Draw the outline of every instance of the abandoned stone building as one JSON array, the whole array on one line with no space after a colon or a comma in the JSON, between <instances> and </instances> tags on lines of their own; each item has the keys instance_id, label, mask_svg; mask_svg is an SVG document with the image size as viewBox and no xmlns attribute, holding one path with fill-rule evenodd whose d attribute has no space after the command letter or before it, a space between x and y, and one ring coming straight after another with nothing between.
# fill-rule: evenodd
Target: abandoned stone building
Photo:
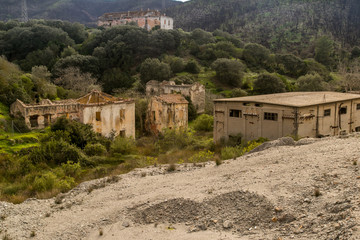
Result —
<instances>
[{"instance_id":1,"label":"abandoned stone building","mask_svg":"<svg viewBox=\"0 0 360 240\"><path fill-rule=\"evenodd\" d=\"M132 22L137 24L140 27L145 29L150 30L157 26L158 26L162 29L168 30L173 29L173 22L174 22L172 18L160 13L158 10L148 10L146 11L134 11L122 12L106 13L101 16L98 20L98 26L110 27L115 26L125 25Z\"/></svg>"},{"instance_id":2,"label":"abandoned stone building","mask_svg":"<svg viewBox=\"0 0 360 240\"><path fill-rule=\"evenodd\" d=\"M214 140L219 141L222 139L226 140L239 134L241 134L243 140L252 140L261 137L267 138L273 140L285 136L314 137L330 136L337 135L344 132L350 133L360 131L360 95L355 94L332 92L291 92L285 93L234 98L214 100Z\"/></svg>"},{"instance_id":3,"label":"abandoned stone building","mask_svg":"<svg viewBox=\"0 0 360 240\"><path fill-rule=\"evenodd\" d=\"M201 84L197 82L193 84L187 84L177 85L172 81L165 81L161 82L153 80L146 83L146 92L148 96L152 96L156 95L167 94L179 93L185 96L190 97L191 101L197 110L197 113L203 113L205 110L205 95L206 97L205 87Z\"/></svg>"},{"instance_id":4,"label":"abandoned stone building","mask_svg":"<svg viewBox=\"0 0 360 240\"><path fill-rule=\"evenodd\" d=\"M107 94L97 91L92 91L92 92L78 99L55 101L51 101L47 99L43 100L38 104L26 104L19 100L13 103L10 108L10 112L14 116L20 115L24 117L25 122L30 129L40 129L49 125L58 118L64 116L70 119L77 120L85 124L92 124L94 131L100 133L105 136L109 136L112 134L130 137L130 136L135 137L135 102L130 99L125 99L117 98Z\"/></svg>"},{"instance_id":5,"label":"abandoned stone building","mask_svg":"<svg viewBox=\"0 0 360 240\"><path fill-rule=\"evenodd\" d=\"M166 95L154 96L150 99L146 120L146 127L148 131L154 134L157 134L162 131L166 128L173 129L183 129L187 128L188 122L188 102L182 95L178 94L164 94Z\"/></svg>"}]
</instances>

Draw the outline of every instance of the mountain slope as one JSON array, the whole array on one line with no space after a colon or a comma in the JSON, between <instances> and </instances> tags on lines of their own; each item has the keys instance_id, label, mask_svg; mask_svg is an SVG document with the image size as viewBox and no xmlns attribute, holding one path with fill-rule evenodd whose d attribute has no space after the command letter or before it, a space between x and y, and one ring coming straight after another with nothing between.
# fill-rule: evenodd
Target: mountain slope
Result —
<instances>
[{"instance_id":1,"label":"mountain slope","mask_svg":"<svg viewBox=\"0 0 360 240\"><path fill-rule=\"evenodd\" d=\"M244 0L194 0L167 10L167 14L175 18L175 26L188 30L200 28L210 31L217 29L239 34L244 40L252 42L258 42L272 49L277 50L287 49L293 45L303 45L319 35L326 34L331 36L343 45L360 45L360 30L358 27L360 24L360 1L356 0L291 0L254 0L250 1Z\"/></svg>"},{"instance_id":2,"label":"mountain slope","mask_svg":"<svg viewBox=\"0 0 360 240\"><path fill-rule=\"evenodd\" d=\"M27 4L28 6L29 18L61 19L62 20L75 21L87 24L94 24L99 16L106 12L123 11L138 10L142 8L158 9L162 9L162 0L42 0L44 1L36 0L28 0ZM20 1L8 0L4 0L0 2L0 20L7 20L21 17L21 6ZM179 3L172 0L166 0L166 8L177 4Z\"/></svg>"}]
</instances>

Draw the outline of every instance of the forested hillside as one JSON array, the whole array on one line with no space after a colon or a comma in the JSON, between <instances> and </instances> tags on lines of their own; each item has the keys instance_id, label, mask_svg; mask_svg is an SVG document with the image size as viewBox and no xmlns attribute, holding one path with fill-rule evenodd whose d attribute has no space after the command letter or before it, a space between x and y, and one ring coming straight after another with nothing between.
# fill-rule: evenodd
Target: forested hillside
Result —
<instances>
[{"instance_id":1,"label":"forested hillside","mask_svg":"<svg viewBox=\"0 0 360 240\"><path fill-rule=\"evenodd\" d=\"M167 14L175 18L175 26L188 31L199 28L211 31L218 29L232 33L237 33L244 41L259 43L277 52L292 51L304 57L308 57L309 44L312 40L320 35L329 35L340 44L344 47L348 45L353 46L360 43L360 1L356 0L253 0L224 0L220 1L216 0L194 0L167 10Z\"/></svg>"},{"instance_id":2,"label":"forested hillside","mask_svg":"<svg viewBox=\"0 0 360 240\"><path fill-rule=\"evenodd\" d=\"M33 19L58 19L87 24L95 24L99 16L106 12L127 11L145 9L162 9L162 0L28 0L27 3L28 7L29 17ZM17 0L2 0L0 3L0 20L21 19L21 1ZM165 0L166 8L178 3L171 0Z\"/></svg>"}]
</instances>

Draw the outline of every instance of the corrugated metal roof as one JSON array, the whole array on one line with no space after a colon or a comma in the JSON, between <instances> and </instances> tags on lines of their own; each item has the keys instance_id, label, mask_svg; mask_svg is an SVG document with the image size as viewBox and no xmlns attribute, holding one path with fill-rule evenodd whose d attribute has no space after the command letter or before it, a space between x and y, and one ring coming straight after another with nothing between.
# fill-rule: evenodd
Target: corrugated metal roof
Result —
<instances>
[{"instance_id":1,"label":"corrugated metal roof","mask_svg":"<svg viewBox=\"0 0 360 240\"><path fill-rule=\"evenodd\" d=\"M356 94L347 93L331 92L290 92L286 93L282 93L262 95L250 96L243 97L222 99L217 99L213 102L250 102L271 104L278 105L296 107L300 107L316 105L343 101L356 99L360 99L360 95Z\"/></svg>"}]
</instances>

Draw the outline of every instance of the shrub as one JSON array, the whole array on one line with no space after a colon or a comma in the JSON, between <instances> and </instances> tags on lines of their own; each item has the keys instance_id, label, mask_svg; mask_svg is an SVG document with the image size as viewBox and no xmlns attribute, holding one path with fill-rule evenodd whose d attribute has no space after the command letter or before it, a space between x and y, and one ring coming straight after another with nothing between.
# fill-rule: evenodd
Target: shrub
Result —
<instances>
[{"instance_id":1,"label":"shrub","mask_svg":"<svg viewBox=\"0 0 360 240\"><path fill-rule=\"evenodd\" d=\"M328 85L319 74L308 74L304 76L302 76L297 80L298 88L299 91L324 91L329 90L329 86Z\"/></svg>"},{"instance_id":2,"label":"shrub","mask_svg":"<svg viewBox=\"0 0 360 240\"><path fill-rule=\"evenodd\" d=\"M262 74L260 74L254 83L254 92L258 94L265 94L280 93L285 92L285 85L282 80L278 77L274 75L266 73Z\"/></svg>"},{"instance_id":3,"label":"shrub","mask_svg":"<svg viewBox=\"0 0 360 240\"><path fill-rule=\"evenodd\" d=\"M74 177L76 178L80 176L81 172L81 168L80 163L75 163L71 161L66 162L68 163L63 163L61 166L61 167L63 171L66 176Z\"/></svg>"},{"instance_id":4,"label":"shrub","mask_svg":"<svg viewBox=\"0 0 360 240\"><path fill-rule=\"evenodd\" d=\"M119 155L123 155L130 154L135 151L135 143L134 139L130 138L122 137L118 136L111 145L110 147L110 151L113 156Z\"/></svg>"},{"instance_id":5,"label":"shrub","mask_svg":"<svg viewBox=\"0 0 360 240\"><path fill-rule=\"evenodd\" d=\"M213 129L213 124L214 120L213 116L212 116L205 114L201 114L194 122L194 129L197 131L212 131Z\"/></svg>"},{"instance_id":6,"label":"shrub","mask_svg":"<svg viewBox=\"0 0 360 240\"><path fill-rule=\"evenodd\" d=\"M57 180L56 186L61 192L65 192L73 188L76 184L75 179L72 177L66 176L65 178L58 181Z\"/></svg>"},{"instance_id":7,"label":"shrub","mask_svg":"<svg viewBox=\"0 0 360 240\"><path fill-rule=\"evenodd\" d=\"M212 152L208 150L209 151L201 151L198 153L197 153L188 159L188 161L192 163L205 162L212 160L214 157L214 152Z\"/></svg>"},{"instance_id":8,"label":"shrub","mask_svg":"<svg viewBox=\"0 0 360 240\"><path fill-rule=\"evenodd\" d=\"M216 76L217 80L229 86L237 87L241 86L243 75L244 66L240 61L236 60L232 60L224 58L218 58L211 66L216 72Z\"/></svg>"},{"instance_id":9,"label":"shrub","mask_svg":"<svg viewBox=\"0 0 360 240\"><path fill-rule=\"evenodd\" d=\"M243 154L243 150L239 147L225 147L221 149L221 158L222 160L231 159L241 156Z\"/></svg>"},{"instance_id":10,"label":"shrub","mask_svg":"<svg viewBox=\"0 0 360 240\"><path fill-rule=\"evenodd\" d=\"M176 165L174 164L170 164L167 169L168 172L172 172L176 170Z\"/></svg>"},{"instance_id":11,"label":"shrub","mask_svg":"<svg viewBox=\"0 0 360 240\"><path fill-rule=\"evenodd\" d=\"M89 156L100 156L105 154L106 152L106 148L101 144L99 143L95 143L97 144L87 144L84 149L84 152Z\"/></svg>"},{"instance_id":12,"label":"shrub","mask_svg":"<svg viewBox=\"0 0 360 240\"><path fill-rule=\"evenodd\" d=\"M194 140L193 138L193 134L194 133L189 130L164 129L166 130L159 136L159 140L158 142L161 151L165 152L171 149L182 149L188 146L193 144Z\"/></svg>"},{"instance_id":13,"label":"shrub","mask_svg":"<svg viewBox=\"0 0 360 240\"><path fill-rule=\"evenodd\" d=\"M34 190L35 190L39 192L49 191L49 190L53 189L54 186L57 178L56 179L56 175L51 172L48 172L36 177L32 185Z\"/></svg>"},{"instance_id":14,"label":"shrub","mask_svg":"<svg viewBox=\"0 0 360 240\"><path fill-rule=\"evenodd\" d=\"M198 61L192 60L190 60L185 66L184 70L187 72L195 74L198 74L200 72L200 68L197 62Z\"/></svg>"}]
</instances>

